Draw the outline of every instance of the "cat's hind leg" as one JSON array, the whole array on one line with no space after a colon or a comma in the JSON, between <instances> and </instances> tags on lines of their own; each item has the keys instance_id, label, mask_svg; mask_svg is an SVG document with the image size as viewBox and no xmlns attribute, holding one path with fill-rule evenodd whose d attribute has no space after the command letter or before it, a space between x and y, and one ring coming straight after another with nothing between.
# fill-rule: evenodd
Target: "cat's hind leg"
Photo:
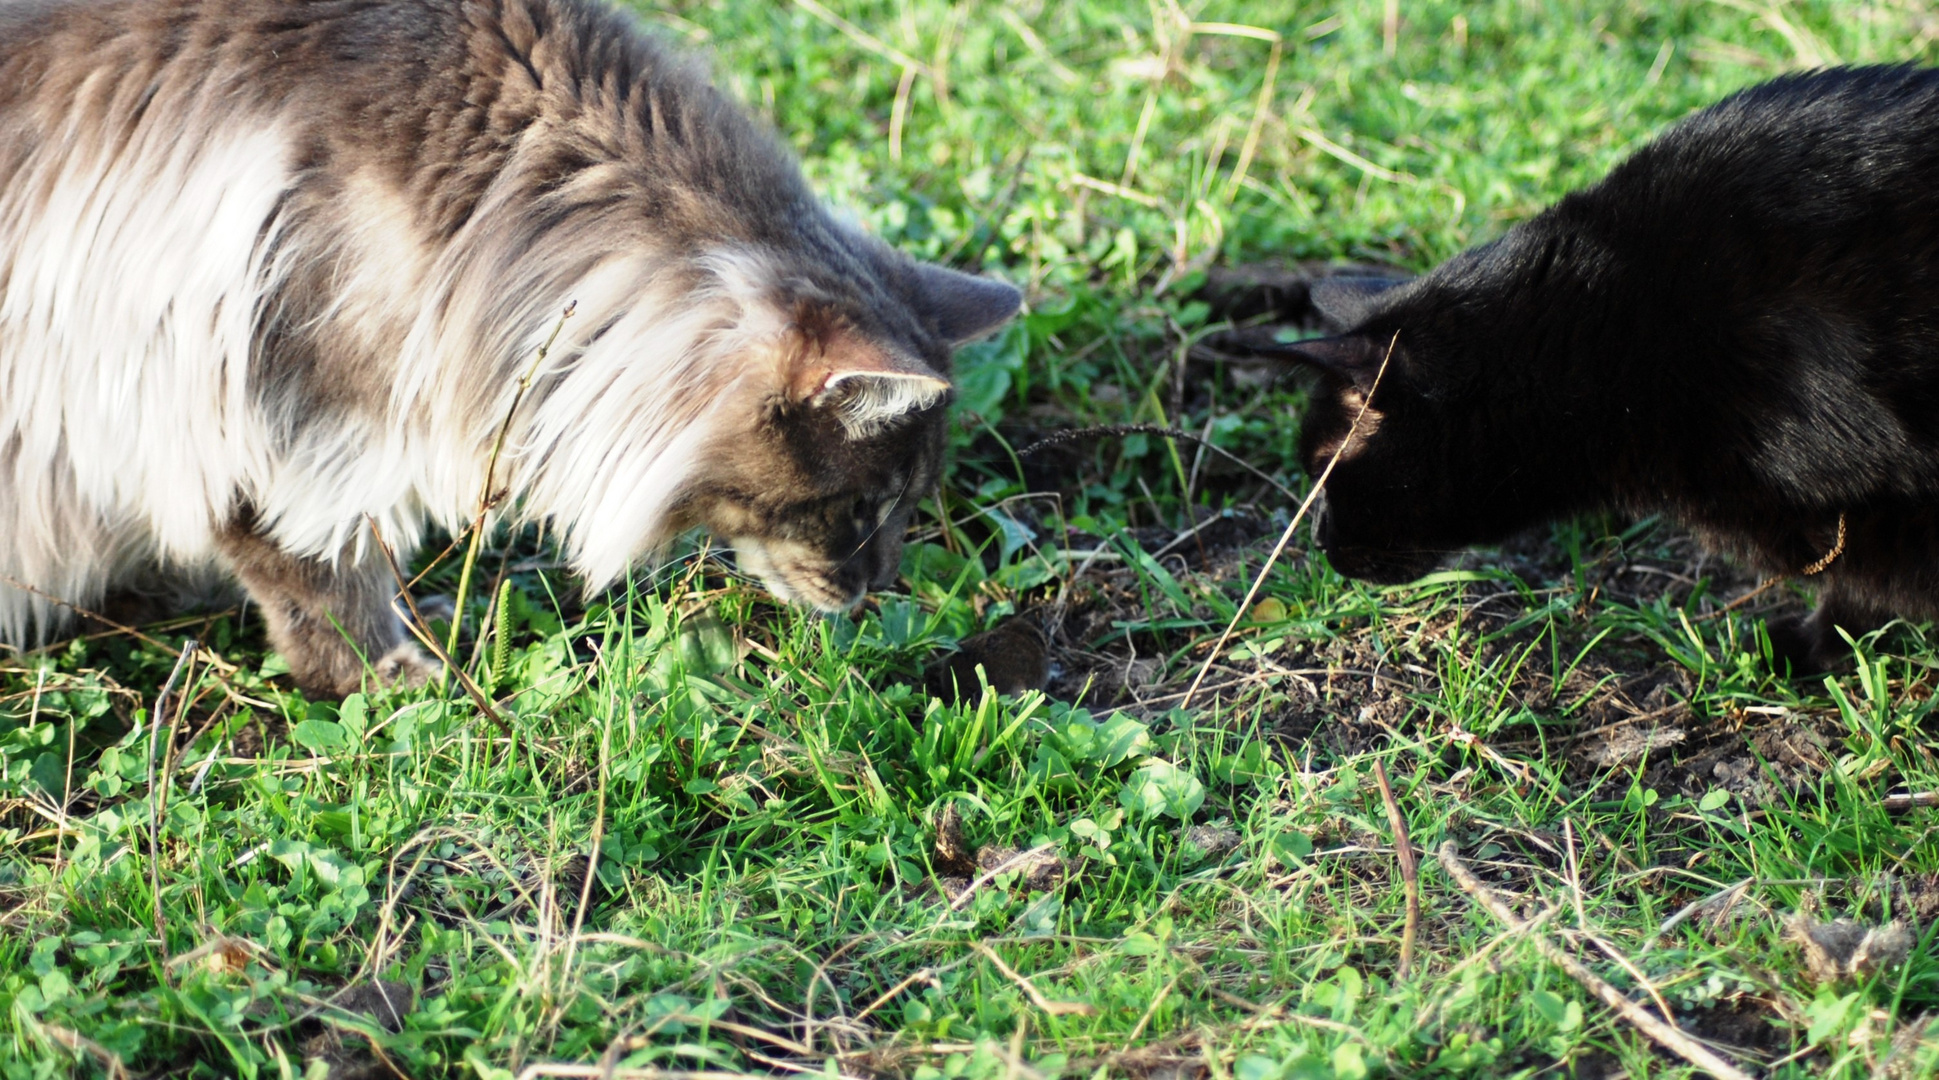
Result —
<instances>
[{"instance_id":1,"label":"cat's hind leg","mask_svg":"<svg viewBox=\"0 0 1939 1080\"><path fill-rule=\"evenodd\" d=\"M359 561L348 551L336 561L294 556L245 521L223 529L217 542L224 558L262 612L271 644L288 662L293 680L306 692L337 697L363 689L367 682L419 685L437 671L436 664L410 639L393 603L398 587L382 557L372 554Z\"/></svg>"}]
</instances>

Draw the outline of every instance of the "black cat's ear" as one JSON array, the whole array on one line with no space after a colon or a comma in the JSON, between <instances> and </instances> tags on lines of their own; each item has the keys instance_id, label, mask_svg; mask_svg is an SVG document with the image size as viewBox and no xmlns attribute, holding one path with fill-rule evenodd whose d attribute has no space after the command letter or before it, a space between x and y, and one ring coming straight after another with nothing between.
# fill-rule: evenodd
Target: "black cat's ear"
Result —
<instances>
[{"instance_id":1,"label":"black cat's ear","mask_svg":"<svg viewBox=\"0 0 1939 1080\"><path fill-rule=\"evenodd\" d=\"M1342 378L1364 393L1371 391L1374 382L1388 358L1389 343L1363 335L1351 334L1342 336L1281 343L1254 343L1251 350L1254 354L1308 365Z\"/></svg>"},{"instance_id":2,"label":"black cat's ear","mask_svg":"<svg viewBox=\"0 0 1939 1080\"><path fill-rule=\"evenodd\" d=\"M924 263L917 266L917 285L922 303L943 338L953 345L960 345L983 337L1009 321L1019 310L1023 297L1016 287L997 279L966 274L937 265Z\"/></svg>"},{"instance_id":3,"label":"black cat's ear","mask_svg":"<svg viewBox=\"0 0 1939 1080\"><path fill-rule=\"evenodd\" d=\"M1309 297L1310 305L1329 325L1346 330L1357 325L1370 313L1378 296L1406 281L1398 278L1344 275L1319 279L1310 286Z\"/></svg>"}]
</instances>

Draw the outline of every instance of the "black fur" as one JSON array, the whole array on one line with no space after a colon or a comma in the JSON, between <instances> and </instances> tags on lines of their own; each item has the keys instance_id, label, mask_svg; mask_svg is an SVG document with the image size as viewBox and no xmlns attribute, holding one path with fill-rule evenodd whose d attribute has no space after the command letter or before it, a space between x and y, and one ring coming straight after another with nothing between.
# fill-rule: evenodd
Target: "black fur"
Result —
<instances>
[{"instance_id":1,"label":"black fur","mask_svg":"<svg viewBox=\"0 0 1939 1080\"><path fill-rule=\"evenodd\" d=\"M1340 445L1391 343L1392 354L1361 435L1343 450L1314 529L1339 572L1385 582L1412 579L1466 545L1499 541L1530 525L1597 508L1668 514L1763 572L1798 574L1835 548L1843 516L1846 546L1822 575L1821 605L1811 620L1772 633L1779 650L1800 669L1834 664L1847 651L1833 627L1860 634L1895 616L1939 616L1939 71L1877 66L1792 75L1748 90L1683 120L1608 175L1504 236L1361 304L1344 336L1280 349L1327 372L1302 436L1314 476Z\"/></svg>"}]
</instances>

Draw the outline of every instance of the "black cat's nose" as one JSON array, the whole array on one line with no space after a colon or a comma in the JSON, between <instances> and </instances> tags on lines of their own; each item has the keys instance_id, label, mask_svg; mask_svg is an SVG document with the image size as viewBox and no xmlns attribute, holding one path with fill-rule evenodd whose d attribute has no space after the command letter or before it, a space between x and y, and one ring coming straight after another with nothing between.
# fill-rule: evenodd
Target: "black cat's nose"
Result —
<instances>
[{"instance_id":1,"label":"black cat's nose","mask_svg":"<svg viewBox=\"0 0 1939 1080\"><path fill-rule=\"evenodd\" d=\"M1322 550L1331 550L1335 545L1336 537L1333 517L1330 512L1325 494L1322 492L1315 500L1310 511L1312 522L1311 528L1314 541Z\"/></svg>"}]
</instances>

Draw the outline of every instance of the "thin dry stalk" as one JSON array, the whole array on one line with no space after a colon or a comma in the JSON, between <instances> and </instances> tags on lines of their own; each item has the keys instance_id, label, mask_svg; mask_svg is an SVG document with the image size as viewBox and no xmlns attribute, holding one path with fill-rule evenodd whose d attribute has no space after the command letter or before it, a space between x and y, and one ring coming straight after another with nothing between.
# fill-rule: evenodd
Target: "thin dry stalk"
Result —
<instances>
[{"instance_id":1,"label":"thin dry stalk","mask_svg":"<svg viewBox=\"0 0 1939 1080\"><path fill-rule=\"evenodd\" d=\"M1283 533L1228 624L1214 645L1182 700L1180 707L1188 707L1193 697L1241 621L1249 610L1269 574L1318 496L1324 491L1325 485L1347 447L1352 446L1386 371L1399 336L1396 332L1344 440L1339 445Z\"/></svg>"},{"instance_id":2,"label":"thin dry stalk","mask_svg":"<svg viewBox=\"0 0 1939 1080\"><path fill-rule=\"evenodd\" d=\"M147 784L151 815L149 834L149 870L154 922L158 946L165 954L167 947L165 920L160 891L159 862L160 803L156 782L156 760L157 748L167 711L168 697L196 651L197 642L187 638L169 675L158 694L154 710L149 718L150 734L147 762ZM172 737L174 725L171 721L168 725Z\"/></svg>"},{"instance_id":3,"label":"thin dry stalk","mask_svg":"<svg viewBox=\"0 0 1939 1080\"><path fill-rule=\"evenodd\" d=\"M917 983L924 983L940 989L941 985L936 976L956 965L950 965L943 968L922 968L903 979L855 1015L854 1022L858 1023L879 1009L911 986Z\"/></svg>"},{"instance_id":4,"label":"thin dry stalk","mask_svg":"<svg viewBox=\"0 0 1939 1080\"><path fill-rule=\"evenodd\" d=\"M1214 22L1196 22L1191 25L1192 32L1249 38L1269 43L1271 49L1252 117L1236 163L1223 195L1223 201L1229 205L1244 185L1262 137L1264 127L1271 114L1271 105L1276 88L1276 81L1283 57L1283 38L1278 32L1249 25Z\"/></svg>"},{"instance_id":5,"label":"thin dry stalk","mask_svg":"<svg viewBox=\"0 0 1939 1080\"><path fill-rule=\"evenodd\" d=\"M568 1000L568 995L564 991L563 981L569 978L596 877L603 839L610 757L611 715L609 711L602 725L597 778L595 813L583 881L580 887L577 906L567 944L566 954L561 973L561 1001Z\"/></svg>"},{"instance_id":6,"label":"thin dry stalk","mask_svg":"<svg viewBox=\"0 0 1939 1080\"><path fill-rule=\"evenodd\" d=\"M843 956L872 937L867 934L851 938L816 963L805 988L802 1010L802 1029L808 1045L813 1046L817 1027L828 1027L831 1033L830 1045L838 1054L847 1052L841 1040L841 1025L853 1026L854 1022L841 1015L840 995L828 974L828 969ZM836 1015L824 1023L817 1024L814 1008L818 989L820 985L827 985L834 999Z\"/></svg>"},{"instance_id":7,"label":"thin dry stalk","mask_svg":"<svg viewBox=\"0 0 1939 1080\"><path fill-rule=\"evenodd\" d=\"M889 145L891 160L899 163L902 159L902 141L914 82L919 73L916 67L904 66L902 71L891 112L889 136Z\"/></svg>"},{"instance_id":8,"label":"thin dry stalk","mask_svg":"<svg viewBox=\"0 0 1939 1080\"><path fill-rule=\"evenodd\" d=\"M485 524L491 512L502 500L503 496L496 488L496 470L517 411L565 324L576 312L575 300L568 303L545 342L540 346L530 366L520 378L489 455L483 487L480 493L477 515L470 526L471 535L462 567L446 649L447 654L453 655L457 652L471 580L485 532Z\"/></svg>"},{"instance_id":9,"label":"thin dry stalk","mask_svg":"<svg viewBox=\"0 0 1939 1080\"><path fill-rule=\"evenodd\" d=\"M1146 1031L1157 1010L1175 988L1182 975L1174 975L1172 979L1154 996L1137 1023L1124 1041L1127 1045L1134 1044Z\"/></svg>"},{"instance_id":10,"label":"thin dry stalk","mask_svg":"<svg viewBox=\"0 0 1939 1080\"><path fill-rule=\"evenodd\" d=\"M71 1029L35 1020L30 1014L25 1017L31 1031L42 1039L79 1056L91 1057L100 1063L110 1080L126 1080L130 1075L123 1062L117 1054Z\"/></svg>"},{"instance_id":11,"label":"thin dry stalk","mask_svg":"<svg viewBox=\"0 0 1939 1080\"><path fill-rule=\"evenodd\" d=\"M565 1078L569 1080L746 1080L746 1074L737 1072L665 1070L654 1068L622 1068L608 1069L600 1065L584 1065L549 1063L537 1063L528 1066L518 1074L518 1080L537 1080L541 1078Z\"/></svg>"},{"instance_id":12,"label":"thin dry stalk","mask_svg":"<svg viewBox=\"0 0 1939 1080\"><path fill-rule=\"evenodd\" d=\"M1717 892L1688 904L1664 920L1655 933L1642 947L1641 952L1647 952L1656 947L1672 930L1698 913L1707 909L1734 905L1738 897L1758 880L1754 877L1748 877Z\"/></svg>"},{"instance_id":13,"label":"thin dry stalk","mask_svg":"<svg viewBox=\"0 0 1939 1080\"><path fill-rule=\"evenodd\" d=\"M911 68L933 78L935 73L931 66L891 46L814 0L795 0L796 5L836 29L866 50L906 69Z\"/></svg>"},{"instance_id":14,"label":"thin dry stalk","mask_svg":"<svg viewBox=\"0 0 1939 1080\"><path fill-rule=\"evenodd\" d=\"M1565 818L1563 824L1567 877L1570 888L1572 902L1576 913L1579 929L1586 934L1589 929L1584 899L1580 883L1580 872L1572 819Z\"/></svg>"},{"instance_id":15,"label":"thin dry stalk","mask_svg":"<svg viewBox=\"0 0 1939 1080\"><path fill-rule=\"evenodd\" d=\"M83 617L111 627L115 633L125 634L166 652L175 651L164 642L128 625L113 620L4 574L0 574L0 582L19 590L31 594L58 606L66 608ZM212 661L219 668L232 672L236 670L233 665Z\"/></svg>"},{"instance_id":16,"label":"thin dry stalk","mask_svg":"<svg viewBox=\"0 0 1939 1080\"><path fill-rule=\"evenodd\" d=\"M1919 808L1939 806L1939 791L1925 791L1921 792L1890 794L1883 798L1883 807L1887 812L1900 813Z\"/></svg>"},{"instance_id":17,"label":"thin dry stalk","mask_svg":"<svg viewBox=\"0 0 1939 1080\"><path fill-rule=\"evenodd\" d=\"M384 538L374 517L366 515L366 520L399 588L399 593L411 616L406 628L459 680L461 686L479 709L507 739L514 739L515 735L510 725L465 669L457 666L450 655L428 630L428 625L419 611L393 551Z\"/></svg>"},{"instance_id":18,"label":"thin dry stalk","mask_svg":"<svg viewBox=\"0 0 1939 1080\"><path fill-rule=\"evenodd\" d=\"M1382 761L1376 757L1373 762L1374 774L1394 837L1394 844L1405 893L1406 914L1399 955L1397 974L1404 979L1411 970L1420 917L1420 895L1417 851L1411 841L1405 821Z\"/></svg>"},{"instance_id":19,"label":"thin dry stalk","mask_svg":"<svg viewBox=\"0 0 1939 1080\"><path fill-rule=\"evenodd\" d=\"M1558 967L1652 1041L1720 1080L1751 1080L1748 1073L1636 1003L1540 933L1531 933L1527 937L1546 960ZM1488 913L1511 930L1520 931L1527 925L1501 896L1478 879L1459 857L1457 844L1448 840L1439 848L1438 861L1458 886Z\"/></svg>"},{"instance_id":20,"label":"thin dry stalk","mask_svg":"<svg viewBox=\"0 0 1939 1080\"><path fill-rule=\"evenodd\" d=\"M1053 1001L1044 996L1029 979L1017 972L1001 959L993 950L982 942L968 942L972 949L984 956L1003 975L1019 987L1037 1008L1052 1016L1094 1016L1097 1011L1094 1006L1086 1003Z\"/></svg>"}]
</instances>

